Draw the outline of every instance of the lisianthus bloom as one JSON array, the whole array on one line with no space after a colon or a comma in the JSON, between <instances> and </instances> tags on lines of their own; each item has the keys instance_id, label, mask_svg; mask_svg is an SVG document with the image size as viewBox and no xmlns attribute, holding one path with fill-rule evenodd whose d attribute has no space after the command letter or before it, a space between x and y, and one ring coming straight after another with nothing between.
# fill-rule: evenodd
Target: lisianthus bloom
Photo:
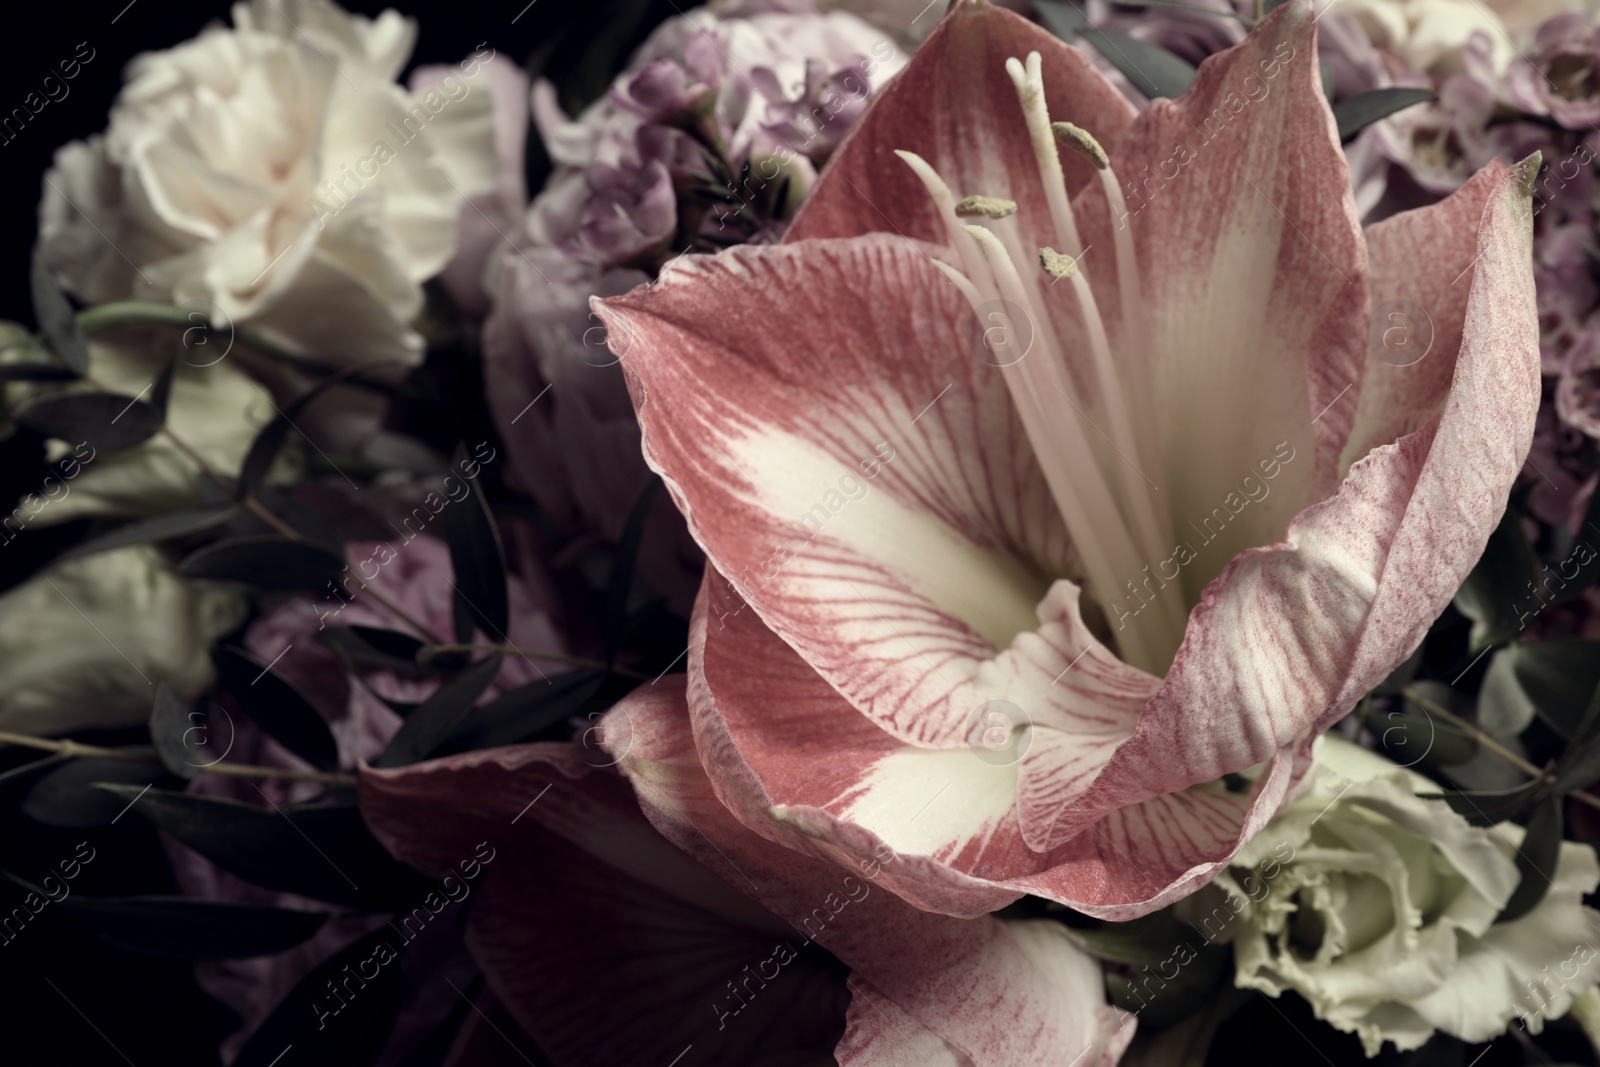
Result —
<instances>
[{"instance_id":1,"label":"lisianthus bloom","mask_svg":"<svg viewBox=\"0 0 1600 1067\"><path fill-rule=\"evenodd\" d=\"M1565 128L1582 131L1591 128L1600 117L1600 84L1596 80L1600 70L1600 30L1585 14L1565 13L1548 19L1540 25L1533 38L1531 54L1522 59L1512 71L1509 86L1516 103L1533 114L1548 115Z\"/></svg>"},{"instance_id":2,"label":"lisianthus bloom","mask_svg":"<svg viewBox=\"0 0 1600 1067\"><path fill-rule=\"evenodd\" d=\"M1235 858L1235 866L1180 907L1207 939L1233 942L1239 985L1276 996L1291 988L1307 999L1319 1017L1342 1030L1358 1034L1369 1057L1387 1040L1403 1051L1419 1048L1437 1028L1469 1042L1488 1041L1501 1032L1515 1015L1534 1033L1569 1009L1574 997L1600 981L1593 942L1599 914L1581 904L1600 882L1600 867L1590 846L1563 841L1550 886L1535 909L1509 922L1495 922L1519 882L1515 858L1525 830L1513 823L1477 828L1439 799L1423 799L1417 793L1437 792L1437 785L1331 733L1320 742L1308 788Z\"/></svg>"},{"instance_id":3,"label":"lisianthus bloom","mask_svg":"<svg viewBox=\"0 0 1600 1067\"><path fill-rule=\"evenodd\" d=\"M596 303L633 388L647 459L662 474L713 566L696 607L688 663L696 738L722 801L760 834L798 825L817 852L848 863L883 843L916 860L884 872L883 883L925 908L974 915L1033 892L1110 919L1139 915L1194 890L1267 821L1304 770L1310 741L1408 656L1479 556L1528 449L1540 392L1527 185L1535 165L1491 165L1446 202L1358 229L1347 172L1317 72L1313 15L1301 2L1278 7L1241 46L1208 59L1185 96L1137 114L1079 54L1011 13L963 1L859 123L782 244L686 258L651 287ZM1265 763L1253 787L1231 791L1220 778Z\"/></svg>"},{"instance_id":4,"label":"lisianthus bloom","mask_svg":"<svg viewBox=\"0 0 1600 1067\"><path fill-rule=\"evenodd\" d=\"M876 873L904 861L886 847L847 871L749 831L717 798L692 736L682 675L640 688L573 744L542 743L476 751L392 770L361 770L362 815L396 856L437 877L461 879L462 860L490 854L465 919L465 938L493 996L558 1067L587 1067L678 1058L681 1064L916 1064L983 1067L1110 1066L1133 1037L1134 1024L1107 1006L1100 968L1051 920L960 919L923 912L871 884Z\"/></svg>"}]
</instances>

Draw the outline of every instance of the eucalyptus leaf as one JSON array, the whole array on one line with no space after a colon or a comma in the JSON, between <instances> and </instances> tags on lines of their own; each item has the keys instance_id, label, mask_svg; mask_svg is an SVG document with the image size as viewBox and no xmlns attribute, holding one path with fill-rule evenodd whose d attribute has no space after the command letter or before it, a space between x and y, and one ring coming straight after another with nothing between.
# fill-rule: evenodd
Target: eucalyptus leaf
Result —
<instances>
[{"instance_id":1,"label":"eucalyptus leaf","mask_svg":"<svg viewBox=\"0 0 1600 1067\"><path fill-rule=\"evenodd\" d=\"M324 547L305 541L297 541L274 534L253 534L232 538L202 547L185 558L179 566L180 572L189 578L246 583L262 589L305 592L325 592L344 574L344 560Z\"/></svg>"},{"instance_id":2,"label":"eucalyptus leaf","mask_svg":"<svg viewBox=\"0 0 1600 1067\"><path fill-rule=\"evenodd\" d=\"M42 397L32 401L15 413L14 418L18 424L46 436L75 444L88 443L96 452L112 453L139 445L159 431L164 421L160 412L138 398L103 392L71 392Z\"/></svg>"},{"instance_id":3,"label":"eucalyptus leaf","mask_svg":"<svg viewBox=\"0 0 1600 1067\"><path fill-rule=\"evenodd\" d=\"M77 375L87 374L89 357L86 338L70 302L36 251L32 260L31 278L32 302L39 329L49 346L64 365Z\"/></svg>"},{"instance_id":4,"label":"eucalyptus leaf","mask_svg":"<svg viewBox=\"0 0 1600 1067\"><path fill-rule=\"evenodd\" d=\"M99 939L129 951L195 960L213 960L247 958L276 954L310 939L328 917L322 913L176 897L150 896L145 897L91 898L73 894L56 905Z\"/></svg>"},{"instance_id":5,"label":"eucalyptus leaf","mask_svg":"<svg viewBox=\"0 0 1600 1067\"><path fill-rule=\"evenodd\" d=\"M422 641L404 632L364 626L330 626L318 632L316 641L338 654L351 669L383 670L405 677L432 677L462 666L454 658L445 655L435 656L426 663L419 661L418 654L425 646Z\"/></svg>"},{"instance_id":6,"label":"eucalyptus leaf","mask_svg":"<svg viewBox=\"0 0 1600 1067\"><path fill-rule=\"evenodd\" d=\"M278 1004L233 1060L232 1067L354 1067L375 1063L393 1027L405 995L406 972L403 958L406 942L387 924L338 951L310 971ZM292 1059L283 1059L289 1049ZM360 975L354 983L349 975Z\"/></svg>"},{"instance_id":7,"label":"eucalyptus leaf","mask_svg":"<svg viewBox=\"0 0 1600 1067\"><path fill-rule=\"evenodd\" d=\"M223 647L214 651L213 658L222 685L249 717L274 740L314 767L325 770L335 769L338 764L337 744L326 721L306 696L294 685L243 649L236 647Z\"/></svg>"},{"instance_id":8,"label":"eucalyptus leaf","mask_svg":"<svg viewBox=\"0 0 1600 1067\"><path fill-rule=\"evenodd\" d=\"M474 703L498 675L503 657L497 654L471 665L446 682L430 697L410 713L383 753L372 765L383 768L407 765L427 757L458 728L472 710Z\"/></svg>"},{"instance_id":9,"label":"eucalyptus leaf","mask_svg":"<svg viewBox=\"0 0 1600 1067\"><path fill-rule=\"evenodd\" d=\"M1562 798L1553 794L1542 801L1528 824L1525 836L1517 851L1516 864L1520 877L1519 884L1496 921L1509 922L1526 915L1541 901L1550 888L1555 876L1563 834Z\"/></svg>"},{"instance_id":10,"label":"eucalyptus leaf","mask_svg":"<svg viewBox=\"0 0 1600 1067\"><path fill-rule=\"evenodd\" d=\"M1079 5L1065 0L1034 0L1034 9L1047 29L1065 42L1072 43L1076 41L1078 35L1088 24L1087 15Z\"/></svg>"},{"instance_id":11,"label":"eucalyptus leaf","mask_svg":"<svg viewBox=\"0 0 1600 1067\"><path fill-rule=\"evenodd\" d=\"M34 784L20 806L24 814L46 825L72 829L105 826L119 819L128 804L93 787L96 782L133 784L136 790L167 779L167 773L152 749L129 747L122 751L147 757L139 760L84 758L71 760L52 770Z\"/></svg>"},{"instance_id":12,"label":"eucalyptus leaf","mask_svg":"<svg viewBox=\"0 0 1600 1067\"><path fill-rule=\"evenodd\" d=\"M464 499L448 503L443 512L443 524L454 574L455 600L455 630L458 641L470 644L474 630L480 630L493 641L508 640L509 610L505 557L497 525L480 486L474 478L465 478L469 493ZM463 446L456 450L457 469L463 468L467 454Z\"/></svg>"},{"instance_id":13,"label":"eucalyptus leaf","mask_svg":"<svg viewBox=\"0 0 1600 1067\"><path fill-rule=\"evenodd\" d=\"M151 789L133 810L168 834L231 873L260 886L346 906L385 911L400 908L421 898L432 885L423 876L396 860L372 836L354 803L288 805L273 809L215 797ZM127 798L129 787L106 787L107 791Z\"/></svg>"},{"instance_id":14,"label":"eucalyptus leaf","mask_svg":"<svg viewBox=\"0 0 1600 1067\"><path fill-rule=\"evenodd\" d=\"M1196 71L1189 63L1167 50L1119 31L1084 27L1078 35L1088 41L1144 95L1151 99L1180 97L1193 81Z\"/></svg>"},{"instance_id":15,"label":"eucalyptus leaf","mask_svg":"<svg viewBox=\"0 0 1600 1067\"><path fill-rule=\"evenodd\" d=\"M0 363L0 383L12 381L45 381L50 382L74 380L80 376L70 368L59 364L38 362L18 362L16 363Z\"/></svg>"},{"instance_id":16,"label":"eucalyptus leaf","mask_svg":"<svg viewBox=\"0 0 1600 1067\"><path fill-rule=\"evenodd\" d=\"M1517 637L1525 625L1527 613L1538 601L1530 601L1530 590L1538 571L1538 563L1516 510L1508 507L1489 538L1482 557L1455 595L1454 604L1473 624L1470 637L1470 650L1475 654L1492 645L1505 643Z\"/></svg>"},{"instance_id":17,"label":"eucalyptus leaf","mask_svg":"<svg viewBox=\"0 0 1600 1067\"><path fill-rule=\"evenodd\" d=\"M205 733L203 713L193 712L190 705L179 696L166 681L161 681L158 685L149 726L153 746L161 762L169 772L183 778L194 778L208 761L191 742L201 738Z\"/></svg>"},{"instance_id":18,"label":"eucalyptus leaf","mask_svg":"<svg viewBox=\"0 0 1600 1067\"><path fill-rule=\"evenodd\" d=\"M1528 810L1543 797L1546 791L1546 783L1540 780L1532 780L1520 786L1506 790L1466 790L1418 794L1425 799L1442 799L1455 811L1477 826L1486 826L1517 817Z\"/></svg>"},{"instance_id":19,"label":"eucalyptus leaf","mask_svg":"<svg viewBox=\"0 0 1600 1067\"><path fill-rule=\"evenodd\" d=\"M133 522L103 535L82 542L56 557L58 563L128 546L155 542L197 534L224 524L240 511L234 504L218 507L198 508L172 512Z\"/></svg>"},{"instance_id":20,"label":"eucalyptus leaf","mask_svg":"<svg viewBox=\"0 0 1600 1067\"><path fill-rule=\"evenodd\" d=\"M613 568L607 586L602 617L601 638L603 657L609 662L624 641L627 610L637 558L656 493L662 482L653 476L634 504L626 521L613 558Z\"/></svg>"},{"instance_id":21,"label":"eucalyptus leaf","mask_svg":"<svg viewBox=\"0 0 1600 1067\"><path fill-rule=\"evenodd\" d=\"M1582 724L1591 700L1600 684L1600 641L1583 638L1557 638L1543 641L1519 643L1505 650L1514 678L1535 709L1539 717L1565 738L1572 739Z\"/></svg>"},{"instance_id":22,"label":"eucalyptus leaf","mask_svg":"<svg viewBox=\"0 0 1600 1067\"><path fill-rule=\"evenodd\" d=\"M1464 763L1477 754L1477 743L1471 736L1431 714L1423 706L1407 701L1407 707L1415 710L1389 713L1381 719L1373 719L1370 726L1385 754L1408 768L1425 759L1433 763L1449 765Z\"/></svg>"},{"instance_id":23,"label":"eucalyptus leaf","mask_svg":"<svg viewBox=\"0 0 1600 1067\"><path fill-rule=\"evenodd\" d=\"M574 715L599 692L607 677L603 671L580 671L566 672L549 680L541 680L512 689L479 708L466 723L441 744L437 752L441 755L521 743L553 725Z\"/></svg>"},{"instance_id":24,"label":"eucalyptus leaf","mask_svg":"<svg viewBox=\"0 0 1600 1067\"><path fill-rule=\"evenodd\" d=\"M1331 105L1341 142L1349 142L1368 126L1406 108L1435 99L1434 93L1430 89L1399 87L1375 89L1354 95Z\"/></svg>"}]
</instances>

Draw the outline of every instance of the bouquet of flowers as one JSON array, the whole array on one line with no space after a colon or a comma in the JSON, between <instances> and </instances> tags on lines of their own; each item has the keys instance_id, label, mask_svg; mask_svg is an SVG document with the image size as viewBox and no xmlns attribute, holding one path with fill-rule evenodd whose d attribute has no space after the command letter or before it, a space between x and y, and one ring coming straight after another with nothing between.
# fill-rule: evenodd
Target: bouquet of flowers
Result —
<instances>
[{"instance_id":1,"label":"bouquet of flowers","mask_svg":"<svg viewBox=\"0 0 1600 1067\"><path fill-rule=\"evenodd\" d=\"M193 39L132 60L101 133L60 146L40 184L30 323L0 323L0 428L9 481L0 608L0 955L10 982L73 1012L106 1062L386 1065L1096 1065L1600 1063L1600 192L1600 11L1581 0L934 0L719 0L688 11L621 0L539 14L543 44L525 57L483 43L457 63L409 66L422 24L405 14L353 15L330 0L243 0ZM74 975L73 964L141 988L137 1007Z\"/></svg>"}]
</instances>

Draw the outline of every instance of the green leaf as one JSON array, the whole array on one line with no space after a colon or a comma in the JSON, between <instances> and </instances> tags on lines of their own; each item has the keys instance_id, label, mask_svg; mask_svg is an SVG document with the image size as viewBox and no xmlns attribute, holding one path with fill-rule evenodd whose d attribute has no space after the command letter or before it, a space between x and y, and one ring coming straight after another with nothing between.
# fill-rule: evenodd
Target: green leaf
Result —
<instances>
[{"instance_id":1,"label":"green leaf","mask_svg":"<svg viewBox=\"0 0 1600 1067\"><path fill-rule=\"evenodd\" d=\"M1156 964L1170 956L1178 943L1197 939L1193 929L1181 923L1168 911L1160 911L1125 922L1110 922L1088 928L1064 927L1067 937L1083 951L1096 958L1135 967Z\"/></svg>"},{"instance_id":2,"label":"green leaf","mask_svg":"<svg viewBox=\"0 0 1600 1067\"><path fill-rule=\"evenodd\" d=\"M130 523L109 533L81 542L57 557L57 563L84 557L113 549L183 537L206 531L229 521L238 514L240 509L234 505L177 511Z\"/></svg>"},{"instance_id":3,"label":"green leaf","mask_svg":"<svg viewBox=\"0 0 1600 1067\"><path fill-rule=\"evenodd\" d=\"M343 575L346 566L343 559L325 547L305 541L297 541L274 534L252 534L232 538L205 546L188 555L179 565L180 572L190 578L244 583L268 590L307 592L325 592Z\"/></svg>"},{"instance_id":4,"label":"green leaf","mask_svg":"<svg viewBox=\"0 0 1600 1067\"><path fill-rule=\"evenodd\" d=\"M458 642L471 644L474 630L480 630L493 641L507 641L509 610L505 557L497 525L480 486L474 478L464 478L468 488L468 497L445 506L443 523L454 575L455 597L453 601L455 631ZM455 469L464 470L467 456L464 446L457 446Z\"/></svg>"},{"instance_id":5,"label":"green leaf","mask_svg":"<svg viewBox=\"0 0 1600 1067\"><path fill-rule=\"evenodd\" d=\"M1456 812L1476 826L1487 826L1519 816L1544 797L1548 790L1547 783L1539 778L1507 790L1466 790L1418 794L1425 799L1442 799Z\"/></svg>"},{"instance_id":6,"label":"green leaf","mask_svg":"<svg viewBox=\"0 0 1600 1067\"><path fill-rule=\"evenodd\" d=\"M405 995L405 941L387 925L341 949L316 967L289 992L246 1043L231 1067L357 1067L375 1062L391 1031Z\"/></svg>"},{"instance_id":7,"label":"green leaf","mask_svg":"<svg viewBox=\"0 0 1600 1067\"><path fill-rule=\"evenodd\" d=\"M1192 82L1196 72L1194 67L1170 51L1118 31L1093 28L1079 30L1079 36L1088 41L1143 94L1150 99L1165 98L1174 99L1182 95Z\"/></svg>"},{"instance_id":8,"label":"green leaf","mask_svg":"<svg viewBox=\"0 0 1600 1067\"><path fill-rule=\"evenodd\" d=\"M51 905L98 939L129 951L195 960L237 959L275 954L308 940L328 917L323 913L168 896L90 897L72 892ZM50 898L43 888L2 870L0 875L24 890Z\"/></svg>"},{"instance_id":9,"label":"green leaf","mask_svg":"<svg viewBox=\"0 0 1600 1067\"><path fill-rule=\"evenodd\" d=\"M1517 851L1516 866L1521 877L1517 888L1496 921L1509 922L1526 915L1541 901L1553 882L1556 871L1563 834L1562 801L1560 795L1551 795L1543 800L1528 824L1526 835Z\"/></svg>"},{"instance_id":10,"label":"green leaf","mask_svg":"<svg viewBox=\"0 0 1600 1067\"><path fill-rule=\"evenodd\" d=\"M407 765L427 757L457 729L473 708L474 703L498 675L503 657L497 654L471 665L441 686L435 693L410 713L383 753L372 765L384 768Z\"/></svg>"},{"instance_id":11,"label":"green leaf","mask_svg":"<svg viewBox=\"0 0 1600 1067\"><path fill-rule=\"evenodd\" d=\"M623 642L628 604L637 557L657 490L662 482L653 475L630 511L613 558L613 568L607 587L602 619L601 640L604 659L609 662Z\"/></svg>"},{"instance_id":12,"label":"green leaf","mask_svg":"<svg viewBox=\"0 0 1600 1067\"><path fill-rule=\"evenodd\" d=\"M257 726L292 753L318 769L331 770L338 766L337 744L326 721L307 697L294 685L243 649L236 647L224 647L214 650L213 659L222 685Z\"/></svg>"},{"instance_id":13,"label":"green leaf","mask_svg":"<svg viewBox=\"0 0 1600 1067\"><path fill-rule=\"evenodd\" d=\"M423 876L396 860L372 837L355 804L315 803L283 806L275 810L215 797L154 789L148 791L131 810L227 871L262 887L348 906L374 910L393 910L419 900L432 885ZM128 802L137 790L124 786L101 787Z\"/></svg>"},{"instance_id":14,"label":"green leaf","mask_svg":"<svg viewBox=\"0 0 1600 1067\"><path fill-rule=\"evenodd\" d=\"M206 715L195 711L163 680L158 685L149 726L153 746L164 767L173 774L186 779L195 777L203 766L215 761L201 753L196 742L206 743Z\"/></svg>"},{"instance_id":15,"label":"green leaf","mask_svg":"<svg viewBox=\"0 0 1600 1067\"><path fill-rule=\"evenodd\" d=\"M39 330L57 357L76 375L87 374L89 359L86 337L77 321L76 314L66 296L36 251L33 258L31 276L32 301Z\"/></svg>"},{"instance_id":16,"label":"green leaf","mask_svg":"<svg viewBox=\"0 0 1600 1067\"><path fill-rule=\"evenodd\" d=\"M1372 90L1354 95L1332 105L1341 143L1350 141L1369 125L1408 107L1435 99L1434 93L1430 89L1394 87Z\"/></svg>"},{"instance_id":17,"label":"green leaf","mask_svg":"<svg viewBox=\"0 0 1600 1067\"><path fill-rule=\"evenodd\" d=\"M1516 510L1508 507L1490 536L1483 555L1455 596L1454 604L1472 623L1470 650L1475 654L1492 645L1505 643L1517 637L1525 624L1526 609L1539 603L1528 604L1531 587L1537 575L1539 565Z\"/></svg>"},{"instance_id":18,"label":"green leaf","mask_svg":"<svg viewBox=\"0 0 1600 1067\"><path fill-rule=\"evenodd\" d=\"M122 750L149 757L138 761L90 758L74 759L51 771L33 785L21 805L22 812L40 823L61 828L88 828L108 825L120 817L127 804L93 787L95 783L104 782L132 784L141 788L166 779L167 773L152 749L131 747Z\"/></svg>"},{"instance_id":19,"label":"green leaf","mask_svg":"<svg viewBox=\"0 0 1600 1067\"><path fill-rule=\"evenodd\" d=\"M69 368L59 364L31 362L0 363L0 383L14 381L41 381L54 382L75 380L79 375Z\"/></svg>"},{"instance_id":20,"label":"green leaf","mask_svg":"<svg viewBox=\"0 0 1600 1067\"><path fill-rule=\"evenodd\" d=\"M1088 24L1087 15L1079 5L1065 0L1034 0L1034 9L1047 29L1065 42L1072 43L1076 41L1078 35Z\"/></svg>"},{"instance_id":21,"label":"green leaf","mask_svg":"<svg viewBox=\"0 0 1600 1067\"><path fill-rule=\"evenodd\" d=\"M137 446L147 440L161 429L164 419L153 407L135 397L103 392L72 392L43 397L30 402L15 413L14 418L17 423L42 435L75 444L87 443L97 452L113 453Z\"/></svg>"},{"instance_id":22,"label":"green leaf","mask_svg":"<svg viewBox=\"0 0 1600 1067\"><path fill-rule=\"evenodd\" d=\"M505 746L523 742L554 724L575 714L599 692L607 677L603 671L579 671L566 672L548 681L541 680L510 690L477 710L468 722L449 737L437 751L442 754Z\"/></svg>"},{"instance_id":23,"label":"green leaf","mask_svg":"<svg viewBox=\"0 0 1600 1067\"><path fill-rule=\"evenodd\" d=\"M364 626L330 626L317 633L316 641L333 651L353 670L360 669L384 670L405 677L433 677L458 669L462 665L457 658L447 655L436 655L427 663L418 662L418 652L426 646L418 639L404 632Z\"/></svg>"},{"instance_id":24,"label":"green leaf","mask_svg":"<svg viewBox=\"0 0 1600 1067\"><path fill-rule=\"evenodd\" d=\"M1600 641L1583 638L1558 638L1544 641L1515 644L1506 650L1515 680L1531 702L1540 718L1565 738L1573 739L1582 725L1591 700L1600 684Z\"/></svg>"}]
</instances>

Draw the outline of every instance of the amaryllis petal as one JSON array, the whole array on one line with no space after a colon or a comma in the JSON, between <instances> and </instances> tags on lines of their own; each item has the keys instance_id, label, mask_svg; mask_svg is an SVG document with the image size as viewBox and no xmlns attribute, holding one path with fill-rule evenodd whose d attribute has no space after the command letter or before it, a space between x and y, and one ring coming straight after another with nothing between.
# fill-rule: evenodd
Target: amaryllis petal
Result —
<instances>
[{"instance_id":1,"label":"amaryllis petal","mask_svg":"<svg viewBox=\"0 0 1600 1067\"><path fill-rule=\"evenodd\" d=\"M926 159L958 190L956 195L981 194L1018 200L1029 223L1047 228L1048 215L1036 183L1025 180L1034 170L1034 157L1025 139L1010 136L996 117L1015 114L1016 93L1005 71L1005 59L1039 50L1047 59L1046 95L1054 115L1094 131L1105 144L1114 147L1134 116L1134 108L1094 68L1084 54L1011 11L960 3L918 49L919 61L902 72L873 102L874 123L856 125L829 161L829 180L820 184L799 213L785 240L851 236L876 231L943 243L947 233L918 179L893 154L898 150L912 151ZM1088 163L1069 151L1062 154L1070 191L1083 186L1094 174Z\"/></svg>"},{"instance_id":2,"label":"amaryllis petal","mask_svg":"<svg viewBox=\"0 0 1600 1067\"><path fill-rule=\"evenodd\" d=\"M1133 1034L1132 1018L1120 1022L1106 1007L1098 965L1074 946L1053 922L1003 922L990 917L966 920L920 911L870 883L902 861L888 848L857 864L861 878L752 833L717 799L694 743L684 691L646 685L615 707L602 722L608 745L635 786L643 809L661 833L732 884L742 887L852 967L852 981L863 980L979 1067L1021 1067L1069 1062L1112 1064Z\"/></svg>"},{"instance_id":3,"label":"amaryllis petal","mask_svg":"<svg viewBox=\"0 0 1600 1067\"><path fill-rule=\"evenodd\" d=\"M1243 552L1212 585L1191 618L1184 646L1133 738L1118 752L1082 805L1086 817L1172 784L1174 767L1194 783L1267 759L1344 714L1418 643L1474 565L1506 505L1507 494L1529 448L1540 395L1528 197L1537 156L1494 185L1478 227L1476 261L1451 382L1441 414L1405 437L1375 449L1353 466L1337 493L1294 519L1284 544ZM1454 213L1447 208L1430 216L1435 225L1453 225ZM1415 266L1418 271L1452 269L1453 263Z\"/></svg>"}]
</instances>

